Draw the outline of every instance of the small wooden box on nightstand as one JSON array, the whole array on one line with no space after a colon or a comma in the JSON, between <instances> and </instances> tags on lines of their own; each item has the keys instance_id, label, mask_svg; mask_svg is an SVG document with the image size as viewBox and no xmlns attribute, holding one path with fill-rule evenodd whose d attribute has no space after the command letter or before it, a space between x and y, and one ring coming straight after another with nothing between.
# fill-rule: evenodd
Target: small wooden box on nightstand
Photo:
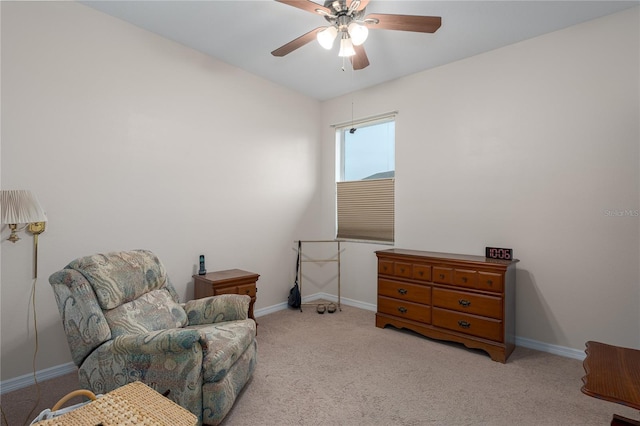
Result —
<instances>
[{"instance_id":1,"label":"small wooden box on nightstand","mask_svg":"<svg viewBox=\"0 0 640 426\"><path fill-rule=\"evenodd\" d=\"M223 294L234 294L247 295L251 297L249 308L249 317L255 321L254 312L254 306L257 292L256 283L259 277L259 274L238 269L229 269L231 270L216 271L208 273L204 275L194 275L194 299L196 299Z\"/></svg>"}]
</instances>

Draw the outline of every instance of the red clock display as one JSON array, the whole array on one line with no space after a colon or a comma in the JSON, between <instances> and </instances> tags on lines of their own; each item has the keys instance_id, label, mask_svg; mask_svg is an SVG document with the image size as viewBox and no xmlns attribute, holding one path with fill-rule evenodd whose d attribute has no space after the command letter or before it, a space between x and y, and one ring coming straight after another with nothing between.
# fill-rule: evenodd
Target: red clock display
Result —
<instances>
[{"instance_id":1,"label":"red clock display","mask_svg":"<svg viewBox=\"0 0 640 426\"><path fill-rule=\"evenodd\" d=\"M512 260L513 258L513 250L508 248L485 247L485 257L491 259Z\"/></svg>"}]
</instances>

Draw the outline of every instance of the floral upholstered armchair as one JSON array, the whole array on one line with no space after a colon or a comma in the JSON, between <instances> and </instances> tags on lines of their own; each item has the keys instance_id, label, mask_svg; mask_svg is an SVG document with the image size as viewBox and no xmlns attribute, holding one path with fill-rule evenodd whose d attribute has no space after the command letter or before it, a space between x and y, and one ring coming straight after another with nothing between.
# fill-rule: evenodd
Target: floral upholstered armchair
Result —
<instances>
[{"instance_id":1,"label":"floral upholstered armchair","mask_svg":"<svg viewBox=\"0 0 640 426\"><path fill-rule=\"evenodd\" d=\"M197 416L202 423L215 425L221 422L254 371L257 351L255 322L248 318L249 296L230 294L189 301L181 304L162 264L152 252L142 250L92 255L74 260L63 269L51 275L49 281L53 288L74 363L79 367L80 385L96 393L106 393L130 382L141 381L162 394L168 393L168 397Z\"/></svg>"}]
</instances>

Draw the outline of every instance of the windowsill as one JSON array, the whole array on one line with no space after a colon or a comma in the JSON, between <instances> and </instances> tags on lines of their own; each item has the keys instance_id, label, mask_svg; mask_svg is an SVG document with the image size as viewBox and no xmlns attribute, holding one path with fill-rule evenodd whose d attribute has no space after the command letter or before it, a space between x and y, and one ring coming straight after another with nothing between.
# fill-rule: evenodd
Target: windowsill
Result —
<instances>
[{"instance_id":1,"label":"windowsill","mask_svg":"<svg viewBox=\"0 0 640 426\"><path fill-rule=\"evenodd\" d=\"M348 239L340 238L336 238L336 241L351 243L371 244L376 245L381 245L394 246L396 242L382 241L370 240Z\"/></svg>"}]
</instances>

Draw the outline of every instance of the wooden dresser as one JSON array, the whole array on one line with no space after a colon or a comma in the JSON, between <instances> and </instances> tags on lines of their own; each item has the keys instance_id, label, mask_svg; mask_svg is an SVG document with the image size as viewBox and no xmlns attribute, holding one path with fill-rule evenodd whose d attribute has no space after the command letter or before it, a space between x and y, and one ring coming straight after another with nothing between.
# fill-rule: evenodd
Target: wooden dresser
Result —
<instances>
[{"instance_id":1,"label":"wooden dresser","mask_svg":"<svg viewBox=\"0 0 640 426\"><path fill-rule=\"evenodd\" d=\"M376 251L378 259L378 302L375 326L383 328L387 325L409 329L427 337L461 343L470 348L482 349L488 353L494 361L505 362L515 347L515 278L517 260L505 261L476 256L397 249Z\"/></svg>"}]
</instances>

